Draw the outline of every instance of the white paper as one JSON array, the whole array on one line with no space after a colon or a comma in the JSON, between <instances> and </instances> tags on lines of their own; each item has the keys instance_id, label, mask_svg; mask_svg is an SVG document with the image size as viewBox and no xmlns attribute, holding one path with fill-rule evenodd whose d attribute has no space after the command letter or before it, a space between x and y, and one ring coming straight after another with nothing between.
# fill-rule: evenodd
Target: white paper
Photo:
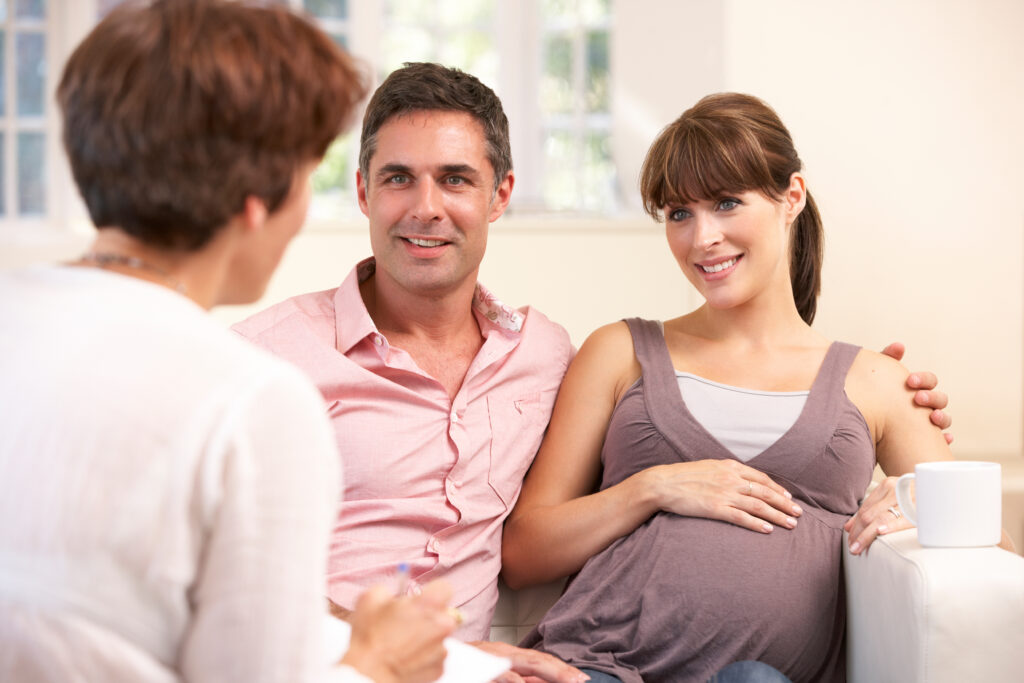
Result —
<instances>
[{"instance_id":1,"label":"white paper","mask_svg":"<svg viewBox=\"0 0 1024 683\"><path fill-rule=\"evenodd\" d=\"M486 683L511 668L511 663L508 659L497 657L453 638L446 638L444 642L447 649L443 675L435 683ZM347 650L351 631L351 627L347 622L325 614L324 623L324 649L330 664L336 664Z\"/></svg>"}]
</instances>

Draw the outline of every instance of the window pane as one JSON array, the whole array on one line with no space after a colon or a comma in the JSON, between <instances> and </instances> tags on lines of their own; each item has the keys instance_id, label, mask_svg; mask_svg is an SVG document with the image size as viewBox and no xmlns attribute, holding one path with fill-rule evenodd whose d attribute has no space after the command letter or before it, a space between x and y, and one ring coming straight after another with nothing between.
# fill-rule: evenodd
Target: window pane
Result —
<instances>
[{"instance_id":1,"label":"window pane","mask_svg":"<svg viewBox=\"0 0 1024 683\"><path fill-rule=\"evenodd\" d=\"M45 19L46 11L46 4L45 0L17 0L16 5L16 17L22 19Z\"/></svg>"},{"instance_id":2,"label":"window pane","mask_svg":"<svg viewBox=\"0 0 1024 683\"><path fill-rule=\"evenodd\" d=\"M587 135L583 145L583 154L581 192L581 208L585 210L604 212L614 210L616 204L615 169L611 153L610 136L604 132L595 132Z\"/></svg>"},{"instance_id":3,"label":"window pane","mask_svg":"<svg viewBox=\"0 0 1024 683\"><path fill-rule=\"evenodd\" d=\"M427 29L416 26L396 26L386 30L382 43L382 76L399 67L406 62L432 61L435 59L433 50L434 42L431 34Z\"/></svg>"},{"instance_id":4,"label":"window pane","mask_svg":"<svg viewBox=\"0 0 1024 683\"><path fill-rule=\"evenodd\" d=\"M347 187L353 179L353 173L349 166L349 157L352 135L344 135L335 140L328 149L323 159L313 175L312 179L314 191L319 194L340 191Z\"/></svg>"},{"instance_id":5,"label":"window pane","mask_svg":"<svg viewBox=\"0 0 1024 683\"><path fill-rule=\"evenodd\" d=\"M609 38L607 30L588 31L586 48L587 52L587 79L585 97L587 111L594 112L608 111L610 106L609 99Z\"/></svg>"},{"instance_id":6,"label":"window pane","mask_svg":"<svg viewBox=\"0 0 1024 683\"><path fill-rule=\"evenodd\" d=\"M44 114L46 64L45 59L45 35L36 33L18 33L16 37L17 101L17 110L19 116L37 116Z\"/></svg>"},{"instance_id":7,"label":"window pane","mask_svg":"<svg viewBox=\"0 0 1024 683\"><path fill-rule=\"evenodd\" d=\"M346 19L348 16L348 4L347 0L305 0L304 5L308 12L318 17L325 18Z\"/></svg>"},{"instance_id":8,"label":"window pane","mask_svg":"<svg viewBox=\"0 0 1024 683\"><path fill-rule=\"evenodd\" d=\"M8 136L0 132L0 216L5 216L7 211L6 204L6 195L5 190L6 186L5 171L6 164L2 163L6 156L6 141Z\"/></svg>"},{"instance_id":9,"label":"window pane","mask_svg":"<svg viewBox=\"0 0 1024 683\"><path fill-rule=\"evenodd\" d=\"M543 0L541 8L542 16L547 20L559 18L567 18L575 11L575 0Z\"/></svg>"},{"instance_id":10,"label":"window pane","mask_svg":"<svg viewBox=\"0 0 1024 683\"><path fill-rule=\"evenodd\" d=\"M493 23L494 5L494 0L463 0L459 2L441 2L438 15L441 25L445 27L469 27L486 25Z\"/></svg>"},{"instance_id":11,"label":"window pane","mask_svg":"<svg viewBox=\"0 0 1024 683\"><path fill-rule=\"evenodd\" d=\"M434 23L435 15L435 8L434 3L417 0L391 0L385 3L385 17L391 23L414 24L424 24L429 25Z\"/></svg>"},{"instance_id":12,"label":"window pane","mask_svg":"<svg viewBox=\"0 0 1024 683\"><path fill-rule=\"evenodd\" d=\"M479 31L462 31L451 34L440 44L437 58L440 63L458 68L474 75L485 83L494 87L498 68L497 54L489 34Z\"/></svg>"},{"instance_id":13,"label":"window pane","mask_svg":"<svg viewBox=\"0 0 1024 683\"><path fill-rule=\"evenodd\" d=\"M18 173L18 195L20 215L37 215L45 213L45 157L44 133L18 133L18 157L17 161Z\"/></svg>"},{"instance_id":14,"label":"window pane","mask_svg":"<svg viewBox=\"0 0 1024 683\"><path fill-rule=\"evenodd\" d=\"M6 32L0 31L0 116L7 116L6 86ZM0 6L3 6L1 0ZM0 156L1 161L3 156Z\"/></svg>"},{"instance_id":15,"label":"window pane","mask_svg":"<svg viewBox=\"0 0 1024 683\"><path fill-rule=\"evenodd\" d=\"M566 35L554 34L547 37L545 42L543 71L539 91L541 110L548 113L558 113L571 112L573 108L572 65L572 42Z\"/></svg>"},{"instance_id":16,"label":"window pane","mask_svg":"<svg viewBox=\"0 0 1024 683\"><path fill-rule=\"evenodd\" d=\"M602 22L608 19L611 13L611 0L579 0L580 19L585 23L590 24Z\"/></svg>"},{"instance_id":17,"label":"window pane","mask_svg":"<svg viewBox=\"0 0 1024 683\"><path fill-rule=\"evenodd\" d=\"M566 131L549 131L545 134L544 153L543 197L546 205L552 209L573 209L577 194L578 165L576 145L572 135Z\"/></svg>"}]
</instances>

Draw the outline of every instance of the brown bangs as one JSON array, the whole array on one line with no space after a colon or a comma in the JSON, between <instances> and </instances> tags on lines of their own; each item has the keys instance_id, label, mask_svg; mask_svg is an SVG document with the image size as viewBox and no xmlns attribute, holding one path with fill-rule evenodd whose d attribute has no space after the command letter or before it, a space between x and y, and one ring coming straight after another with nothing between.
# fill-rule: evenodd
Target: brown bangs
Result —
<instances>
[{"instance_id":1,"label":"brown bangs","mask_svg":"<svg viewBox=\"0 0 1024 683\"><path fill-rule=\"evenodd\" d=\"M719 116L713 119L698 116L691 110L664 129L652 146L641 170L640 187L645 211L656 220L661 221L664 207L671 205L683 205L700 200L712 199L728 194L757 190L770 197L778 194L766 154L755 135L737 118Z\"/></svg>"}]
</instances>

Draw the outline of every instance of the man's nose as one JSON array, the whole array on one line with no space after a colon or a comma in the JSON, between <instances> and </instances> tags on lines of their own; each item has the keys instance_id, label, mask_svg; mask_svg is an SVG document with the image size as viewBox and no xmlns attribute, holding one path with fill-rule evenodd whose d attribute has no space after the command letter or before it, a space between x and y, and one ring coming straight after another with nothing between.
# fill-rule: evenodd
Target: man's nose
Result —
<instances>
[{"instance_id":1,"label":"man's nose","mask_svg":"<svg viewBox=\"0 0 1024 683\"><path fill-rule=\"evenodd\" d=\"M413 217L421 222L432 222L440 219L443 212L443 198L439 189L434 182L422 182L415 188L415 202L413 208Z\"/></svg>"}]
</instances>

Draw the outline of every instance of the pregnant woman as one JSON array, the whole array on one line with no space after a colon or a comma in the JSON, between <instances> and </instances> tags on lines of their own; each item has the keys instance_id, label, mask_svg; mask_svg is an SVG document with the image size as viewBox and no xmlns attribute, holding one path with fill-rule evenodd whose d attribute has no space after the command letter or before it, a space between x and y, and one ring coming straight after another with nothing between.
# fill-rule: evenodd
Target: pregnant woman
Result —
<instances>
[{"instance_id":1,"label":"pregnant woman","mask_svg":"<svg viewBox=\"0 0 1024 683\"><path fill-rule=\"evenodd\" d=\"M525 643L590 671L594 680L703 682L737 661L752 660L771 666L795 681L844 681L845 608L840 566L843 525L851 528L854 552L860 552L879 534L905 527L888 480L860 504L877 461L889 476L911 471L917 462L952 458L943 434L929 423L927 410L913 406L902 365L888 357L828 339L811 327L819 288L823 240L821 222L790 135L773 110L753 96L723 93L704 98L663 131L647 155L640 185L647 212L665 221L668 244L685 275L706 301L696 310L664 322L633 319L599 328L583 345L563 383L547 435L504 533L504 577L514 587L578 574Z\"/></svg>"}]
</instances>

